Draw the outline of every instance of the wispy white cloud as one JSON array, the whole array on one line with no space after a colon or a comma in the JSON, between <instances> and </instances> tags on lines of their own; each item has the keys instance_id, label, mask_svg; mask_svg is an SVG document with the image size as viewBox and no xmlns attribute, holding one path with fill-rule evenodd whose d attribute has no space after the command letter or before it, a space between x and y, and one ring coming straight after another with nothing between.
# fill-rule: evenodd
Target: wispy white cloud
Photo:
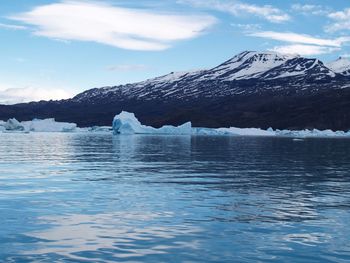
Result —
<instances>
[{"instance_id":1,"label":"wispy white cloud","mask_svg":"<svg viewBox=\"0 0 350 263\"><path fill-rule=\"evenodd\" d=\"M107 67L107 70L112 71L122 72L135 71L141 71L149 69L150 68L146 65L140 64L123 64L119 65L116 65Z\"/></svg>"},{"instance_id":2,"label":"wispy white cloud","mask_svg":"<svg viewBox=\"0 0 350 263\"><path fill-rule=\"evenodd\" d=\"M259 17L273 23L278 23L285 22L291 20L291 17L286 13L280 9L277 8L270 5L259 5L244 3L239 1L233 0L209 0L205 1L201 0L179 0L176 2L183 4L188 4L195 7L209 9L229 13L235 16L242 16L246 15Z\"/></svg>"},{"instance_id":3,"label":"wispy white cloud","mask_svg":"<svg viewBox=\"0 0 350 263\"><path fill-rule=\"evenodd\" d=\"M299 4L294 4L291 6L292 10L300 13L304 15L327 15L331 12L329 7L324 6L320 5L304 4L297 3Z\"/></svg>"},{"instance_id":4,"label":"wispy white cloud","mask_svg":"<svg viewBox=\"0 0 350 263\"><path fill-rule=\"evenodd\" d=\"M334 47L329 47L313 45L293 44L295 45L286 45L276 46L268 50L273 51L280 53L289 54L296 54L304 56L309 56L325 54L332 53L340 50L340 48Z\"/></svg>"},{"instance_id":5,"label":"wispy white cloud","mask_svg":"<svg viewBox=\"0 0 350 263\"><path fill-rule=\"evenodd\" d=\"M329 17L336 20L345 20L349 19L350 13L350 8L347 8L342 11L340 11L334 12L329 14Z\"/></svg>"},{"instance_id":6,"label":"wispy white cloud","mask_svg":"<svg viewBox=\"0 0 350 263\"><path fill-rule=\"evenodd\" d=\"M259 24L242 24L238 23L236 24L232 23L231 26L232 26L239 29L244 31L245 32L254 32L261 29L261 25Z\"/></svg>"},{"instance_id":7,"label":"wispy white cloud","mask_svg":"<svg viewBox=\"0 0 350 263\"><path fill-rule=\"evenodd\" d=\"M250 36L263 38L275 40L292 43L309 44L323 46L339 47L343 45L344 43L349 42L350 42L350 37L340 37L333 39L327 39L315 37L309 35L290 32L283 32L267 31L263 31L261 32L256 32L248 34Z\"/></svg>"},{"instance_id":8,"label":"wispy white cloud","mask_svg":"<svg viewBox=\"0 0 350 263\"><path fill-rule=\"evenodd\" d=\"M341 11L333 12L328 15L328 17L334 21L325 27L325 30L328 32L334 32L346 30L346 31L350 30L350 8L347 8Z\"/></svg>"},{"instance_id":9,"label":"wispy white cloud","mask_svg":"<svg viewBox=\"0 0 350 263\"><path fill-rule=\"evenodd\" d=\"M28 12L23 13L12 16L8 18L31 26L34 34L38 36L43 36L55 39L67 40L90 41L125 49L136 50L163 50L169 48L177 41L191 39L197 37L207 30L216 23L216 19L212 16L206 15L182 15L170 13L161 13L146 9L133 9L114 6L110 4L98 2L80 1L67 1L57 3L39 6Z\"/></svg>"},{"instance_id":10,"label":"wispy white cloud","mask_svg":"<svg viewBox=\"0 0 350 263\"><path fill-rule=\"evenodd\" d=\"M315 55L331 53L340 50L343 45L350 42L350 37L346 36L333 39L328 39L315 37L308 35L288 32L262 31L261 32L247 33L248 36L263 38L288 43L292 43L287 45L280 45L270 49L282 53L290 53L302 55Z\"/></svg>"},{"instance_id":11,"label":"wispy white cloud","mask_svg":"<svg viewBox=\"0 0 350 263\"><path fill-rule=\"evenodd\" d=\"M24 30L28 28L26 27L21 25L17 25L9 24L0 23L0 29L16 30Z\"/></svg>"},{"instance_id":12,"label":"wispy white cloud","mask_svg":"<svg viewBox=\"0 0 350 263\"><path fill-rule=\"evenodd\" d=\"M66 99L72 97L72 94L63 89L55 88L46 89L37 87L30 86L21 88L6 87L5 85L0 85L0 104L11 104L27 102L45 100L55 100Z\"/></svg>"}]
</instances>

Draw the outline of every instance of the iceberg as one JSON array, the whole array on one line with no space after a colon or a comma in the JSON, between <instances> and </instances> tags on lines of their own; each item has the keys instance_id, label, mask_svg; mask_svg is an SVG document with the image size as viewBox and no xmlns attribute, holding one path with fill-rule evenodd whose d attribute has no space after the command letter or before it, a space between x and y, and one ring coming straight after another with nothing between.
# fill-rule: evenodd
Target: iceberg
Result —
<instances>
[{"instance_id":1,"label":"iceberg","mask_svg":"<svg viewBox=\"0 0 350 263\"><path fill-rule=\"evenodd\" d=\"M307 129L303 130L274 130L271 128L265 130L257 128L238 128L233 127L229 128L219 128L218 130L222 131L226 131L232 135L243 136L270 136L279 137L302 138L315 138L320 137L318 138L333 137L350 137L350 132L339 131L325 130L320 130L316 129L310 130Z\"/></svg>"},{"instance_id":2,"label":"iceberg","mask_svg":"<svg viewBox=\"0 0 350 263\"><path fill-rule=\"evenodd\" d=\"M134 113L130 113L125 111L123 111L114 117L113 122L112 128L114 134L155 134L188 135L192 135L192 125L190 121L182 125L175 127L177 126L166 125L160 128L155 128L150 126L142 125L139 120L135 117Z\"/></svg>"},{"instance_id":3,"label":"iceberg","mask_svg":"<svg viewBox=\"0 0 350 263\"><path fill-rule=\"evenodd\" d=\"M0 132L18 132L22 133L35 132L82 132L109 133L113 132L115 134L143 134L166 135L179 135L202 136L241 136L264 137L282 137L298 139L313 138L329 138L338 137L350 138L350 131L338 131L313 129L297 130L282 130L270 128L266 130L258 128L239 128L235 127L225 128L216 128L192 127L191 122L187 122L179 126L166 125L159 128L144 125L136 118L135 114L124 111L114 117L112 126L97 126L82 128L78 128L75 123L57 122L53 118L49 119L34 119L31 121L24 121L20 122L14 118L10 119L5 122L0 120Z\"/></svg>"},{"instance_id":4,"label":"iceberg","mask_svg":"<svg viewBox=\"0 0 350 263\"><path fill-rule=\"evenodd\" d=\"M44 120L39 119L35 119L31 121L26 121L20 123L24 126L25 131L40 132L72 132L76 130L77 126L75 123L57 122L52 118L48 119L42 119Z\"/></svg>"},{"instance_id":5,"label":"iceberg","mask_svg":"<svg viewBox=\"0 0 350 263\"><path fill-rule=\"evenodd\" d=\"M346 132L342 131L323 130L312 129L314 130L274 130L270 128L266 130L258 128L239 128L235 127L225 128L210 128L192 127L191 121L177 127L168 125L158 128L144 125L135 117L134 113L123 111L114 117L112 131L113 129L114 134L161 134L184 135L222 136L251 136L256 137L260 136L269 137L279 137L302 138L313 138L317 137L321 138L328 137L350 137L350 131Z\"/></svg>"},{"instance_id":6,"label":"iceberg","mask_svg":"<svg viewBox=\"0 0 350 263\"><path fill-rule=\"evenodd\" d=\"M110 132L112 131L112 127L110 126L94 126L86 128L82 128L78 129L81 131L94 132Z\"/></svg>"},{"instance_id":7,"label":"iceberg","mask_svg":"<svg viewBox=\"0 0 350 263\"><path fill-rule=\"evenodd\" d=\"M350 137L350 132L339 131L325 130L320 130L316 129L310 130L307 129L303 130L275 130L276 136L284 137L303 138L322 137Z\"/></svg>"},{"instance_id":8,"label":"iceberg","mask_svg":"<svg viewBox=\"0 0 350 263\"><path fill-rule=\"evenodd\" d=\"M241 128L232 127L228 128L218 128L217 130L228 134L240 136L276 136L276 133L270 128L267 130L265 130L257 128Z\"/></svg>"},{"instance_id":9,"label":"iceberg","mask_svg":"<svg viewBox=\"0 0 350 263\"><path fill-rule=\"evenodd\" d=\"M219 129L207 128L199 127L197 128L192 128L192 135L196 135L211 136L216 136L231 135L231 133L224 129Z\"/></svg>"},{"instance_id":10,"label":"iceberg","mask_svg":"<svg viewBox=\"0 0 350 263\"><path fill-rule=\"evenodd\" d=\"M0 132L1 132L6 130L5 126L6 124L6 122L0 120Z\"/></svg>"},{"instance_id":11,"label":"iceberg","mask_svg":"<svg viewBox=\"0 0 350 263\"><path fill-rule=\"evenodd\" d=\"M13 119L10 119L6 122L4 126L5 128L5 130L10 131L8 130L13 131L24 131L25 129L23 125L17 120L15 118L11 118Z\"/></svg>"},{"instance_id":12,"label":"iceberg","mask_svg":"<svg viewBox=\"0 0 350 263\"><path fill-rule=\"evenodd\" d=\"M54 118L48 119L34 119L31 121L26 121L20 122L14 118L13 118L11 119L10 119L6 122L0 122L0 131L15 132L72 132L76 130L78 126L74 123L56 122Z\"/></svg>"}]
</instances>

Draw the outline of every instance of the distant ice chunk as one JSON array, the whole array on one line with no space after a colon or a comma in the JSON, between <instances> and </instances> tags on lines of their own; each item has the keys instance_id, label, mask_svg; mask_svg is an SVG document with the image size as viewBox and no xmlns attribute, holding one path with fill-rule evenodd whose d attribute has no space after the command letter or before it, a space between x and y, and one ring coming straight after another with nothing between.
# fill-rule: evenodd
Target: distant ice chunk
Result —
<instances>
[{"instance_id":1,"label":"distant ice chunk","mask_svg":"<svg viewBox=\"0 0 350 263\"><path fill-rule=\"evenodd\" d=\"M304 129L306 130L274 130L271 128L265 130L257 128L238 128L233 127L229 128L220 128L216 130L227 132L231 135L242 136L272 136L279 137L302 138L310 138L341 137L350 137L350 131L348 132L341 131L323 130L314 129L312 130Z\"/></svg>"},{"instance_id":2,"label":"distant ice chunk","mask_svg":"<svg viewBox=\"0 0 350 263\"><path fill-rule=\"evenodd\" d=\"M243 136L275 136L276 134L272 129L264 130L257 128L239 128L231 127L229 128L221 128L217 129L218 131L225 132L232 135Z\"/></svg>"},{"instance_id":3,"label":"distant ice chunk","mask_svg":"<svg viewBox=\"0 0 350 263\"><path fill-rule=\"evenodd\" d=\"M1 132L6 130L5 126L6 124L6 122L0 120L0 132Z\"/></svg>"},{"instance_id":4,"label":"distant ice chunk","mask_svg":"<svg viewBox=\"0 0 350 263\"><path fill-rule=\"evenodd\" d=\"M323 137L350 137L350 133L348 132L341 131L323 130L314 129L312 130L304 129L306 130L276 130L276 136L286 137L301 138Z\"/></svg>"},{"instance_id":5,"label":"distant ice chunk","mask_svg":"<svg viewBox=\"0 0 350 263\"><path fill-rule=\"evenodd\" d=\"M26 121L20 122L14 118L10 119L5 123L0 121L0 130L4 131L13 132L13 131L20 132L72 132L76 130L78 126L74 123L56 122L55 119L35 119L31 121Z\"/></svg>"},{"instance_id":6,"label":"distant ice chunk","mask_svg":"<svg viewBox=\"0 0 350 263\"><path fill-rule=\"evenodd\" d=\"M214 136L231 135L231 133L223 129L205 128L192 128L192 135L199 135Z\"/></svg>"},{"instance_id":7,"label":"distant ice chunk","mask_svg":"<svg viewBox=\"0 0 350 263\"><path fill-rule=\"evenodd\" d=\"M110 132L112 131L112 127L110 126L91 126L93 127L83 128L85 129L81 128L80 129L81 131L96 132Z\"/></svg>"},{"instance_id":8,"label":"distant ice chunk","mask_svg":"<svg viewBox=\"0 0 350 263\"><path fill-rule=\"evenodd\" d=\"M54 121L56 120L52 118L50 119L42 119L44 120L39 119L35 119L31 121L26 121L20 123L25 127L25 131L40 132L74 132L77 127L78 126L74 123L58 122Z\"/></svg>"},{"instance_id":9,"label":"distant ice chunk","mask_svg":"<svg viewBox=\"0 0 350 263\"><path fill-rule=\"evenodd\" d=\"M175 127L176 126L167 125L160 128L155 128L150 126L142 125L135 116L134 113L130 113L125 111L123 111L114 117L113 122L113 132L116 134L158 134L181 135L192 135L192 126L190 121L182 125Z\"/></svg>"},{"instance_id":10,"label":"distant ice chunk","mask_svg":"<svg viewBox=\"0 0 350 263\"><path fill-rule=\"evenodd\" d=\"M24 131L25 129L24 127L17 119L13 118L11 119L10 119L6 122L5 126L5 130L10 131Z\"/></svg>"}]
</instances>

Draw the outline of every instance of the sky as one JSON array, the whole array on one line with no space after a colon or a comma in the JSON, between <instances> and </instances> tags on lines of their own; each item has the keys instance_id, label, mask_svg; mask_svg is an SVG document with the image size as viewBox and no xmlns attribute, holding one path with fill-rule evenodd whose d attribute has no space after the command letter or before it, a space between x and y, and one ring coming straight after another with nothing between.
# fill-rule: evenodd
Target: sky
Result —
<instances>
[{"instance_id":1,"label":"sky","mask_svg":"<svg viewBox=\"0 0 350 263\"><path fill-rule=\"evenodd\" d=\"M111 86L135 82L177 71L212 68L245 50L260 51L273 51L318 58L325 62L337 59L339 56L350 57L350 0L286 1L282 0L163 0L101 0L97 1L75 0L0 0L0 103L5 104L32 101L69 98L85 90L96 87Z\"/></svg>"}]
</instances>

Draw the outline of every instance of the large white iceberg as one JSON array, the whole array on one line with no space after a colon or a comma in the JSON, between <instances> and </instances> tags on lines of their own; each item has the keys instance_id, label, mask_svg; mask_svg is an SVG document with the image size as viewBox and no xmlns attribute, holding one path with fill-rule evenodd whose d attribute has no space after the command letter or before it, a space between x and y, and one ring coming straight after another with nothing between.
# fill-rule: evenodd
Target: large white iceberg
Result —
<instances>
[{"instance_id":1,"label":"large white iceberg","mask_svg":"<svg viewBox=\"0 0 350 263\"><path fill-rule=\"evenodd\" d=\"M114 117L113 122L113 132L116 134L163 134L186 135L192 135L192 126L190 121L182 125L176 127L176 126L167 125L160 128L155 128L150 126L142 125L133 113L123 111Z\"/></svg>"},{"instance_id":2,"label":"large white iceberg","mask_svg":"<svg viewBox=\"0 0 350 263\"><path fill-rule=\"evenodd\" d=\"M31 121L26 121L20 122L17 120L13 118L14 119L10 119L6 122L1 121L0 124L0 131L15 132L13 131L24 132L72 132L76 130L78 126L74 123L56 122L55 119L35 119Z\"/></svg>"}]
</instances>

